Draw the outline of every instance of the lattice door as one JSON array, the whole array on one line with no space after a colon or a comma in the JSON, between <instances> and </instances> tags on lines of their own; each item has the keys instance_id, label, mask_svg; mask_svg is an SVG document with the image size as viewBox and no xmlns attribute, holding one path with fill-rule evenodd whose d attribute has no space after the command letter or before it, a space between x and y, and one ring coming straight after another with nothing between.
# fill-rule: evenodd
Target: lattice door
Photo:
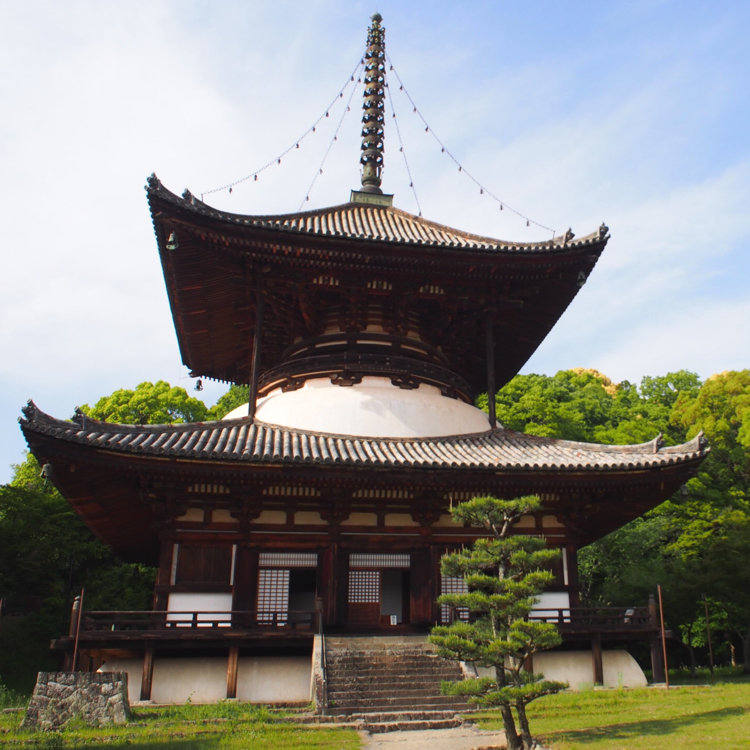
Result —
<instances>
[{"instance_id":1,"label":"lattice door","mask_svg":"<svg viewBox=\"0 0 750 750\"><path fill-rule=\"evenodd\" d=\"M259 623L285 625L287 620L288 611L290 570L286 569L260 569L258 577L258 587L257 618Z\"/></svg>"},{"instance_id":2,"label":"lattice door","mask_svg":"<svg viewBox=\"0 0 750 750\"><path fill-rule=\"evenodd\" d=\"M466 580L462 577L456 577L441 575L441 594L454 594L467 593L468 590ZM441 605L440 611L442 624L449 624L451 620L450 612L451 608L447 605ZM467 608L461 607L455 608L454 618L466 621L469 619L469 613Z\"/></svg>"},{"instance_id":3,"label":"lattice door","mask_svg":"<svg viewBox=\"0 0 750 750\"><path fill-rule=\"evenodd\" d=\"M349 623L356 625L378 625L380 617L381 585L380 570L368 570L356 569L349 571L348 593L349 611Z\"/></svg>"}]
</instances>

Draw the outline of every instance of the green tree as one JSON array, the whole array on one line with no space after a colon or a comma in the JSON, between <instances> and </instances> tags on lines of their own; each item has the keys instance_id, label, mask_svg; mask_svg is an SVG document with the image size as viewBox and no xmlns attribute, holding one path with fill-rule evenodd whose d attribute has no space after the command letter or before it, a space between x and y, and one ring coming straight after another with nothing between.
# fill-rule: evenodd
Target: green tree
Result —
<instances>
[{"instance_id":1,"label":"green tree","mask_svg":"<svg viewBox=\"0 0 750 750\"><path fill-rule=\"evenodd\" d=\"M161 380L155 383L147 382L140 383L135 389L120 389L107 396L100 398L92 408L87 403L80 407L81 411L94 419L123 424L162 424L203 421L208 417L208 410L205 404L199 399L189 396L183 388L175 387Z\"/></svg>"},{"instance_id":2,"label":"green tree","mask_svg":"<svg viewBox=\"0 0 750 750\"><path fill-rule=\"evenodd\" d=\"M221 419L236 408L248 403L249 397L249 387L246 385L239 385L233 384L229 390L218 399L216 404L210 410L210 417L217 420Z\"/></svg>"},{"instance_id":3,"label":"green tree","mask_svg":"<svg viewBox=\"0 0 750 750\"><path fill-rule=\"evenodd\" d=\"M441 562L442 573L447 576L465 577L469 593L441 595L438 603L468 610L471 619L433 628L429 639L437 645L440 656L468 661L494 669L494 677L483 677L444 684L444 690L450 694L470 696L471 701L482 706L500 708L509 750L531 750L535 745L529 729L526 706L536 698L562 690L566 685L524 671L524 665L533 653L559 645L561 639L554 625L528 620L536 598L554 578L548 568L559 553L548 548L543 538L512 534L512 527L522 516L538 508L541 502L537 496L526 496L512 500L501 500L491 497L477 497L456 507L452 512L455 520L485 529L492 536L476 541L471 548L446 555ZM517 716L521 734L517 731L513 710Z\"/></svg>"},{"instance_id":4,"label":"green tree","mask_svg":"<svg viewBox=\"0 0 750 750\"><path fill-rule=\"evenodd\" d=\"M703 593L709 598L711 619L723 625L714 629L714 636L723 640L726 652L741 648L744 667L750 671L750 582L744 579L745 563L750 556L750 370L717 374L701 384L696 375L682 371L659 378L644 378L641 387L646 405L662 424L668 414L668 434L674 442L688 439L703 429L712 450L695 477L670 499L646 515L579 552L580 578L589 604L626 604L645 597L657 582L663 585L666 617L694 661L696 646L705 646Z\"/></svg>"},{"instance_id":5,"label":"green tree","mask_svg":"<svg viewBox=\"0 0 750 750\"><path fill-rule=\"evenodd\" d=\"M66 632L72 598L81 587L85 587L88 607L96 609L148 609L151 600L155 571L147 566L123 563L87 529L53 485L41 479L39 463L29 454L25 462L17 466L11 483L0 487L0 593L4 601L4 611L0 627L0 680L15 689L26 692L32 687L37 670L57 668L57 658L49 649L50 640Z\"/></svg>"}]
</instances>

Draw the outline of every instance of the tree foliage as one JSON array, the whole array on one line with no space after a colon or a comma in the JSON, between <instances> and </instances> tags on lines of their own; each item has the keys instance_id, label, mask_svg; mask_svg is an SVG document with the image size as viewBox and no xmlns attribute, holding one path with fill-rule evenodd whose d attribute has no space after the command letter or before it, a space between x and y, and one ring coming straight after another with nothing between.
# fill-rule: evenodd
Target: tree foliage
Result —
<instances>
[{"instance_id":1,"label":"tree foliage","mask_svg":"<svg viewBox=\"0 0 750 750\"><path fill-rule=\"evenodd\" d=\"M107 396L100 398L92 408L87 403L80 407L81 411L93 418L109 422L124 424L162 424L203 421L208 417L209 411L205 404L199 399L189 396L183 388L175 387L164 381L159 380L155 383L142 382L133 389L120 389Z\"/></svg>"},{"instance_id":2,"label":"tree foliage","mask_svg":"<svg viewBox=\"0 0 750 750\"><path fill-rule=\"evenodd\" d=\"M498 419L508 428L551 437L614 444L645 442L661 432L667 444L681 443L703 430L712 449L696 476L672 498L646 515L579 552L579 571L583 596L588 605L628 605L645 600L659 582L664 590L665 612L674 632L680 634L692 660L694 646L702 644L701 632L705 631L703 593L708 599L716 637L723 640L728 655L738 646L742 651L745 668L750 672L750 588L739 574L733 575L724 561L750 558L750 534L744 533L750 523L750 370L720 373L702 383L696 374L683 370L662 376L645 376L638 386L626 381L616 385L595 370L569 370L551 376L519 375L496 395Z\"/></svg>"},{"instance_id":3,"label":"tree foliage","mask_svg":"<svg viewBox=\"0 0 750 750\"><path fill-rule=\"evenodd\" d=\"M72 598L85 586L87 606L94 609L148 609L151 600L155 571L143 565L122 563L110 550L93 536L54 487L41 479L39 464L30 453L24 463L17 466L11 483L0 487L0 593L3 600L3 615L0 624L0 680L12 688L27 692L31 687L38 669L56 669L57 657L49 651L49 640L66 632Z\"/></svg>"},{"instance_id":4,"label":"tree foliage","mask_svg":"<svg viewBox=\"0 0 750 750\"><path fill-rule=\"evenodd\" d=\"M241 406L248 403L249 397L249 387L246 385L235 385L230 386L229 390L218 399L216 404L211 408L210 413L211 418L218 420L224 418L228 413Z\"/></svg>"},{"instance_id":5,"label":"tree foliage","mask_svg":"<svg viewBox=\"0 0 750 750\"><path fill-rule=\"evenodd\" d=\"M499 707L502 717L509 750L530 750L534 746L526 713L526 705L537 698L563 689L566 685L524 671L524 665L533 653L559 645L561 638L553 625L527 619L537 598L554 577L548 569L559 553L549 548L541 537L511 534L512 527L522 516L538 508L541 502L537 496L526 496L512 500L502 500L491 497L477 497L454 508L452 514L455 520L485 529L492 536L478 540L469 548L444 556L440 564L443 575L465 578L469 592L461 594L443 594L438 600L440 604L468 610L470 621L459 620L450 625L434 627L429 639L438 645L438 653L444 657L469 661L494 670L494 677L480 677L444 685L445 692L470 696L471 701L484 707ZM517 732L513 709L517 717L521 735Z\"/></svg>"}]
</instances>

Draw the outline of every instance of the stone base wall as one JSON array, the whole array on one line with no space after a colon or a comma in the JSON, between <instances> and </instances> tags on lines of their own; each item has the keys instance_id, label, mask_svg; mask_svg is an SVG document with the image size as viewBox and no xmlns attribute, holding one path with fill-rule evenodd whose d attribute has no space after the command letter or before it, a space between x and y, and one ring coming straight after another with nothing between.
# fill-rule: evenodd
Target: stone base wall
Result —
<instances>
[{"instance_id":1,"label":"stone base wall","mask_svg":"<svg viewBox=\"0 0 750 750\"><path fill-rule=\"evenodd\" d=\"M127 685L127 673L117 672L84 673L80 672L39 672L32 697L21 727L46 730L57 730L77 716L89 725L100 726L126 723L130 713Z\"/></svg>"}]
</instances>

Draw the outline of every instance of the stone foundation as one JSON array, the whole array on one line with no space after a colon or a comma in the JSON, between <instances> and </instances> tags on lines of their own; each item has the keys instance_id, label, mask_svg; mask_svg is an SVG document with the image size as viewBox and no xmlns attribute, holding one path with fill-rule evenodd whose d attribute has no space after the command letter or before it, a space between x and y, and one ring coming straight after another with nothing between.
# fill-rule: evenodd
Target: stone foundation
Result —
<instances>
[{"instance_id":1,"label":"stone foundation","mask_svg":"<svg viewBox=\"0 0 750 750\"><path fill-rule=\"evenodd\" d=\"M89 725L100 726L126 723L130 712L127 689L127 673L119 672L86 673L80 672L39 672L32 697L21 727L46 730L58 730L75 717L79 717Z\"/></svg>"}]
</instances>

